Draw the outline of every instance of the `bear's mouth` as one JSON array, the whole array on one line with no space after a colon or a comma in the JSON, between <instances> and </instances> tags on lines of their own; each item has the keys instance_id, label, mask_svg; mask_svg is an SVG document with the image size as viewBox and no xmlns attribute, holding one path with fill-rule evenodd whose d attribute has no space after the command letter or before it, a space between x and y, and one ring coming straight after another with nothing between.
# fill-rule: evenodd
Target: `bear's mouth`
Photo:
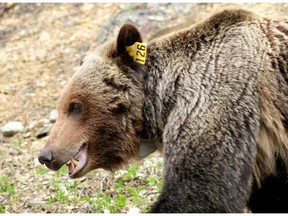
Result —
<instances>
[{"instance_id":1,"label":"bear's mouth","mask_svg":"<svg viewBox=\"0 0 288 216\"><path fill-rule=\"evenodd\" d=\"M68 166L69 173L69 177L72 178L80 171L84 168L87 163L88 159L88 154L87 150L88 148L86 143L83 143L79 151L76 155L75 157L74 157L65 164Z\"/></svg>"}]
</instances>

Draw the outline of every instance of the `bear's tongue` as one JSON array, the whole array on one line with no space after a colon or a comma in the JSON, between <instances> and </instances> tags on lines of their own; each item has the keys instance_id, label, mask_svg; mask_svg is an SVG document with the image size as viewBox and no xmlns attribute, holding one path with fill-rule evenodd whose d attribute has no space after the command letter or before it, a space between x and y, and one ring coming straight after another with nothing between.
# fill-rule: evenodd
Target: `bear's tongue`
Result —
<instances>
[{"instance_id":1,"label":"bear's tongue","mask_svg":"<svg viewBox=\"0 0 288 216\"><path fill-rule=\"evenodd\" d=\"M86 165L87 159L87 147L83 147L78 154L66 164L68 167L69 172L69 176L72 177L74 175Z\"/></svg>"}]
</instances>

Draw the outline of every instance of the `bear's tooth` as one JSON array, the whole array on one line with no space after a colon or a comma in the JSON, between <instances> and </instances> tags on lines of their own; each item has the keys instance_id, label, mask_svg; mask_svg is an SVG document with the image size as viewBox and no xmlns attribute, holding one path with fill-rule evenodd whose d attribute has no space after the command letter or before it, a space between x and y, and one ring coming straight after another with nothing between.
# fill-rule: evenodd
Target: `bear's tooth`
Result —
<instances>
[{"instance_id":1,"label":"bear's tooth","mask_svg":"<svg viewBox=\"0 0 288 216\"><path fill-rule=\"evenodd\" d=\"M71 163L70 159L66 164L66 165L70 165Z\"/></svg>"},{"instance_id":2,"label":"bear's tooth","mask_svg":"<svg viewBox=\"0 0 288 216\"><path fill-rule=\"evenodd\" d=\"M78 161L74 159L73 159L72 160L73 163L76 167L78 163Z\"/></svg>"}]
</instances>

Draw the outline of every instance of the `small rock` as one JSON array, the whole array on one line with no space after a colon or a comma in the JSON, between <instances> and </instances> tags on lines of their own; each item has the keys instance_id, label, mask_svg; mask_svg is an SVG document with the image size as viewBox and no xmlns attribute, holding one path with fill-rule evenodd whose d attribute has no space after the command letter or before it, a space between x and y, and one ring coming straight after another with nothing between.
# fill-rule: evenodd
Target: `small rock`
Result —
<instances>
[{"instance_id":1,"label":"small rock","mask_svg":"<svg viewBox=\"0 0 288 216\"><path fill-rule=\"evenodd\" d=\"M17 133L23 131L24 127L22 123L21 122L13 121L14 122L10 122L3 126L1 129L3 136L7 137L11 137L15 135Z\"/></svg>"},{"instance_id":2,"label":"small rock","mask_svg":"<svg viewBox=\"0 0 288 216\"><path fill-rule=\"evenodd\" d=\"M49 117L49 121L52 123L55 123L58 117L58 114L57 110L52 110L50 113Z\"/></svg>"},{"instance_id":3,"label":"small rock","mask_svg":"<svg viewBox=\"0 0 288 216\"><path fill-rule=\"evenodd\" d=\"M49 33L45 31L43 31L40 35L40 41L50 41L51 39L51 37Z\"/></svg>"},{"instance_id":4,"label":"small rock","mask_svg":"<svg viewBox=\"0 0 288 216\"><path fill-rule=\"evenodd\" d=\"M44 181L40 184L44 185L48 185L52 183L48 180ZM38 161L38 163L39 163L39 162Z\"/></svg>"},{"instance_id":5,"label":"small rock","mask_svg":"<svg viewBox=\"0 0 288 216\"><path fill-rule=\"evenodd\" d=\"M49 120L47 119L41 119L39 120L33 121L33 122L29 124L29 128L30 130L37 129L46 125L49 124Z\"/></svg>"},{"instance_id":6,"label":"small rock","mask_svg":"<svg viewBox=\"0 0 288 216\"><path fill-rule=\"evenodd\" d=\"M43 127L37 132L36 137L39 139L44 137L48 135L49 135L50 131L51 133L52 125L47 125Z\"/></svg>"},{"instance_id":7,"label":"small rock","mask_svg":"<svg viewBox=\"0 0 288 216\"><path fill-rule=\"evenodd\" d=\"M23 137L23 138L27 138L31 137L31 132L28 132L24 134Z\"/></svg>"},{"instance_id":8,"label":"small rock","mask_svg":"<svg viewBox=\"0 0 288 216\"><path fill-rule=\"evenodd\" d=\"M29 208L30 207L39 205L42 206L47 206L46 202L41 200L29 200L28 203Z\"/></svg>"},{"instance_id":9,"label":"small rock","mask_svg":"<svg viewBox=\"0 0 288 216\"><path fill-rule=\"evenodd\" d=\"M154 21L162 22L166 19L162 16L149 16L148 19Z\"/></svg>"},{"instance_id":10,"label":"small rock","mask_svg":"<svg viewBox=\"0 0 288 216\"><path fill-rule=\"evenodd\" d=\"M75 24L73 19L69 17L68 19L64 24L65 27L70 27L75 25Z\"/></svg>"}]
</instances>

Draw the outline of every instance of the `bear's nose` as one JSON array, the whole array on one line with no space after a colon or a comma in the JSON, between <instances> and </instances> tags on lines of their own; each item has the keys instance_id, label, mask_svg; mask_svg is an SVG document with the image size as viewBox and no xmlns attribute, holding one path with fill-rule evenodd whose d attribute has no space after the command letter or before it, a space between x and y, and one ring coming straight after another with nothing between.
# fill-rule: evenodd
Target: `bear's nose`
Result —
<instances>
[{"instance_id":1,"label":"bear's nose","mask_svg":"<svg viewBox=\"0 0 288 216\"><path fill-rule=\"evenodd\" d=\"M42 164L46 164L46 165L51 163L51 162L53 158L52 151L42 151L39 156L38 159L38 161Z\"/></svg>"}]
</instances>

